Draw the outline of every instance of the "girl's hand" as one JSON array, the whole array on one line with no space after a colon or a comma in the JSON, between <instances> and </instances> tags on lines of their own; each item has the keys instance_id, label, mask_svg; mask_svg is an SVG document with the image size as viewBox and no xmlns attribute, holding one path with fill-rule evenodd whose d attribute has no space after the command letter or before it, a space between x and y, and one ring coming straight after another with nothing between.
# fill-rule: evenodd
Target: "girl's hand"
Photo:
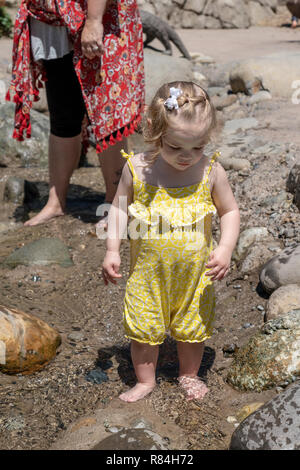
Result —
<instances>
[{"instance_id":1,"label":"girl's hand","mask_svg":"<svg viewBox=\"0 0 300 470\"><path fill-rule=\"evenodd\" d=\"M122 276L119 272L121 261L119 252L111 251L107 251L103 262L102 269L102 274L105 285L108 285L109 282L116 284L115 278L121 278Z\"/></svg>"},{"instance_id":2,"label":"girl's hand","mask_svg":"<svg viewBox=\"0 0 300 470\"><path fill-rule=\"evenodd\" d=\"M94 19L86 19L86 20L81 36L81 41L82 51L84 55L90 60L96 57L100 57L104 53L103 40L103 27L102 20Z\"/></svg>"},{"instance_id":3,"label":"girl's hand","mask_svg":"<svg viewBox=\"0 0 300 470\"><path fill-rule=\"evenodd\" d=\"M232 254L230 249L227 246L219 245L216 249L211 252L208 262L206 264L206 268L213 268L206 274L211 277L213 281L222 279L228 274L230 265L231 257Z\"/></svg>"}]
</instances>

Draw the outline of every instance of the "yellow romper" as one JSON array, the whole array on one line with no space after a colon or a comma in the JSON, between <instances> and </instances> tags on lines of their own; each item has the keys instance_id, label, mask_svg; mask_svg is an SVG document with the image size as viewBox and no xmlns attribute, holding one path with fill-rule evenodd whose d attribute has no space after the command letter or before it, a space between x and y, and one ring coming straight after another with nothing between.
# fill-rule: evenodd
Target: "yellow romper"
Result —
<instances>
[{"instance_id":1,"label":"yellow romper","mask_svg":"<svg viewBox=\"0 0 300 470\"><path fill-rule=\"evenodd\" d=\"M202 182L190 186L173 188L157 187L142 181L138 178L131 160L133 153L129 155L123 151L122 155L126 158L133 177L133 202L127 210L132 217L129 223L129 230L131 254L131 266L125 294L123 320L126 337L137 341L155 345L163 343L167 330L175 340L186 342L202 342L212 335L215 301L212 281L206 274L208 270L205 266L212 248L212 215L217 212L211 197L208 177L214 161L218 154L214 154Z\"/></svg>"}]
</instances>

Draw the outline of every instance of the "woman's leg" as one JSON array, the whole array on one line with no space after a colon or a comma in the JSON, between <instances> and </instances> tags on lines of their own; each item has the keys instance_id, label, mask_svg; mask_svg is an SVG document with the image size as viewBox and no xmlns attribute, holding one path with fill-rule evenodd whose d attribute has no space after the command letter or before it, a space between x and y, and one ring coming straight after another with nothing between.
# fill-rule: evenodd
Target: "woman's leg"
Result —
<instances>
[{"instance_id":1,"label":"woman's leg","mask_svg":"<svg viewBox=\"0 0 300 470\"><path fill-rule=\"evenodd\" d=\"M155 379L156 368L159 350L159 345L153 346L146 343L140 343L136 341L131 341L131 356L137 379L137 384L130 390L120 395L120 399L127 402L134 402L145 397L147 395L153 390L156 384L156 377Z\"/></svg>"},{"instance_id":2,"label":"woman's leg","mask_svg":"<svg viewBox=\"0 0 300 470\"><path fill-rule=\"evenodd\" d=\"M126 159L122 157L120 152L123 148L127 153L127 140L125 137L121 142L117 142L114 146L109 146L109 148L99 155L99 162L102 172L104 180L106 191L105 201L110 203L113 201L117 188L122 172L122 170L126 162Z\"/></svg>"},{"instance_id":3,"label":"woman's leg","mask_svg":"<svg viewBox=\"0 0 300 470\"><path fill-rule=\"evenodd\" d=\"M35 216L23 224L26 226L31 226L44 223L57 216L64 215L65 211L67 193L70 179L75 168L77 168L81 150L81 134L71 138L61 137L50 134L49 141L49 197L46 206Z\"/></svg>"},{"instance_id":4,"label":"woman's leg","mask_svg":"<svg viewBox=\"0 0 300 470\"><path fill-rule=\"evenodd\" d=\"M182 342L178 341L177 346L179 362L179 382L180 384L186 392L189 400L194 398L198 399L202 399L208 391L208 389L198 376L198 374L202 360L205 346L204 342L196 343Z\"/></svg>"},{"instance_id":5,"label":"woman's leg","mask_svg":"<svg viewBox=\"0 0 300 470\"><path fill-rule=\"evenodd\" d=\"M102 172L104 180L106 191L105 199L105 203L110 203L113 201L118 185L122 172L122 170L126 162L126 161L121 155L120 151L123 149L127 152L127 140L125 137L121 142L117 142L115 145L111 146L101 154L99 156L99 162ZM108 213L109 212L105 211L103 217L102 215L96 225L96 233L99 238L101 238L101 236L107 229Z\"/></svg>"},{"instance_id":6,"label":"woman's leg","mask_svg":"<svg viewBox=\"0 0 300 470\"><path fill-rule=\"evenodd\" d=\"M49 156L49 198L47 203L40 213L25 223L25 225L35 225L43 223L57 216L63 215L65 211L66 199L70 178L75 168L77 168L81 151L81 126L85 112L85 107L80 86L73 65L73 51L63 57L57 59L47 60L43 61L47 79L45 83L50 119Z\"/></svg>"}]
</instances>

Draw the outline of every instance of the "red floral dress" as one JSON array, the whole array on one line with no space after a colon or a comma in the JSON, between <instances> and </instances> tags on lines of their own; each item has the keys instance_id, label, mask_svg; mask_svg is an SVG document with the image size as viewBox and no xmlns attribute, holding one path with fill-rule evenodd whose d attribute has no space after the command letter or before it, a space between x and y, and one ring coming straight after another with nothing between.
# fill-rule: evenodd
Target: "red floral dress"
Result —
<instances>
[{"instance_id":1,"label":"red floral dress","mask_svg":"<svg viewBox=\"0 0 300 470\"><path fill-rule=\"evenodd\" d=\"M21 141L25 137L31 137L30 112L32 102L39 99L39 90L43 85L41 80L45 80L45 75L42 64L33 61L30 44L29 16L49 24L66 27L74 48L73 64L80 84L88 115L88 130L94 134L98 153L107 148L107 141L112 145L133 132L141 118L144 102L143 31L136 0L108 0L106 10L103 17L104 33L103 43L105 52L101 58L88 59L83 56L81 49L81 33L84 25L87 9L87 0L23 0L16 16L14 35L12 81L7 96L8 101L14 93L13 100L16 104L14 137ZM84 131L85 139L88 135Z\"/></svg>"}]
</instances>

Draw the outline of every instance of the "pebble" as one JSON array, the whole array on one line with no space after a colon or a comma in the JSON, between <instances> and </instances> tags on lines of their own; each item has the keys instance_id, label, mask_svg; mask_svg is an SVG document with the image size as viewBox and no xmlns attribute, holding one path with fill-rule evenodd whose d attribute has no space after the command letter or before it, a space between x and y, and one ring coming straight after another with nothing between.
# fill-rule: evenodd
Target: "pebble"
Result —
<instances>
[{"instance_id":1,"label":"pebble","mask_svg":"<svg viewBox=\"0 0 300 470\"><path fill-rule=\"evenodd\" d=\"M233 416L229 416L226 418L227 422L232 423L236 423L237 421L237 419Z\"/></svg>"},{"instance_id":2,"label":"pebble","mask_svg":"<svg viewBox=\"0 0 300 470\"><path fill-rule=\"evenodd\" d=\"M68 339L70 339L72 341L81 341L84 337L83 333L77 332L73 332L68 335Z\"/></svg>"},{"instance_id":3,"label":"pebble","mask_svg":"<svg viewBox=\"0 0 300 470\"><path fill-rule=\"evenodd\" d=\"M265 310L263 306L261 305L257 305L256 309L257 307L257 310L262 311L264 311Z\"/></svg>"},{"instance_id":4,"label":"pebble","mask_svg":"<svg viewBox=\"0 0 300 470\"><path fill-rule=\"evenodd\" d=\"M254 325L250 323L246 323L242 325L244 329L245 328L246 329L254 326Z\"/></svg>"},{"instance_id":5,"label":"pebble","mask_svg":"<svg viewBox=\"0 0 300 470\"><path fill-rule=\"evenodd\" d=\"M108 379L107 374L100 368L98 367L88 372L85 377L87 381L97 384L100 384L104 382L108 381Z\"/></svg>"}]
</instances>

